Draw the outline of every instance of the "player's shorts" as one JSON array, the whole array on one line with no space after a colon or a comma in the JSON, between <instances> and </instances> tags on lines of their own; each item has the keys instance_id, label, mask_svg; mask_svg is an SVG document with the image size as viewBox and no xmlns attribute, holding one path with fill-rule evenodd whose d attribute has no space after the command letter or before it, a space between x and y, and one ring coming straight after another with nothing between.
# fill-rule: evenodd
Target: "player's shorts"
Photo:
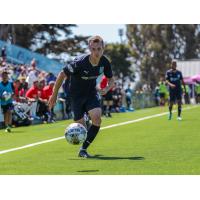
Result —
<instances>
[{"instance_id":1,"label":"player's shorts","mask_svg":"<svg viewBox=\"0 0 200 200\"><path fill-rule=\"evenodd\" d=\"M14 104L10 103L6 105L1 105L2 112L5 114L8 110L9 111L13 110L13 105Z\"/></svg>"},{"instance_id":2,"label":"player's shorts","mask_svg":"<svg viewBox=\"0 0 200 200\"><path fill-rule=\"evenodd\" d=\"M91 95L87 97L84 97L80 98L82 97L76 98L72 97L71 99L72 109L74 113L74 121L76 121L82 119L84 117L84 113L89 111L95 108L101 108L100 98L98 94L93 94L95 95Z\"/></svg>"},{"instance_id":3,"label":"player's shorts","mask_svg":"<svg viewBox=\"0 0 200 200\"><path fill-rule=\"evenodd\" d=\"M113 99L113 95L112 97L113 93L112 95L113 92L112 91L108 91L103 97L103 100L106 101L112 101Z\"/></svg>"},{"instance_id":4,"label":"player's shorts","mask_svg":"<svg viewBox=\"0 0 200 200\"><path fill-rule=\"evenodd\" d=\"M159 93L159 97L161 98L165 98L166 94L165 96L165 93Z\"/></svg>"},{"instance_id":5,"label":"player's shorts","mask_svg":"<svg viewBox=\"0 0 200 200\"><path fill-rule=\"evenodd\" d=\"M172 90L171 90L169 94L170 98L170 102L174 102L178 101L182 99L182 91Z\"/></svg>"}]
</instances>

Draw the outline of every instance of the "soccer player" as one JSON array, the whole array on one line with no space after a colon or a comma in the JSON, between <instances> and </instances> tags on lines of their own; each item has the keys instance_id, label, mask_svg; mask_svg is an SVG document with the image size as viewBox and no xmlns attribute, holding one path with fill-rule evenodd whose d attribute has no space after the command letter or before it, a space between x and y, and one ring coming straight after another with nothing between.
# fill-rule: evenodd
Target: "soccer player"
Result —
<instances>
[{"instance_id":1,"label":"soccer player","mask_svg":"<svg viewBox=\"0 0 200 200\"><path fill-rule=\"evenodd\" d=\"M12 120L12 112L11 112L13 108L13 97L12 99L14 92L14 85L9 80L8 73L7 71L3 71L2 74L2 81L0 83L0 89L1 107L3 112L4 118L5 128L6 126L5 132L11 132Z\"/></svg>"},{"instance_id":2,"label":"soccer player","mask_svg":"<svg viewBox=\"0 0 200 200\"><path fill-rule=\"evenodd\" d=\"M160 101L160 106L165 106L165 101L167 92L167 88L163 77L161 77L160 80L159 84L158 82L159 87L159 91Z\"/></svg>"},{"instance_id":3,"label":"soccer player","mask_svg":"<svg viewBox=\"0 0 200 200\"><path fill-rule=\"evenodd\" d=\"M172 61L171 65L171 69L166 72L166 82L169 86L169 94L170 98L169 107L169 118L167 119L171 120L172 118L172 111L173 105L177 100L178 108L178 120L182 120L181 116L182 102L182 89L181 85L185 86L184 87L184 92L186 91L185 84L183 80L182 72L176 69L177 68L177 64L176 61Z\"/></svg>"},{"instance_id":4,"label":"soccer player","mask_svg":"<svg viewBox=\"0 0 200 200\"><path fill-rule=\"evenodd\" d=\"M109 60L103 55L104 49L104 44L103 39L99 36L93 36L88 40L89 46L90 54L80 56L76 57L74 61L66 65L57 77L52 96L49 100L49 104L50 110L56 102L58 91L64 79L70 77L70 92L72 107L74 114L74 121L81 124L85 125L84 118L84 113L87 112L91 118L92 124L87 133L87 137L80 150L78 156L86 158L92 157L87 153L88 146L93 142L99 131L101 123L101 108L99 95L97 91L96 84L96 80L100 74L104 74L108 78L108 82L107 86L103 89L99 89L99 93L104 96L114 85L114 80Z\"/></svg>"}]
</instances>

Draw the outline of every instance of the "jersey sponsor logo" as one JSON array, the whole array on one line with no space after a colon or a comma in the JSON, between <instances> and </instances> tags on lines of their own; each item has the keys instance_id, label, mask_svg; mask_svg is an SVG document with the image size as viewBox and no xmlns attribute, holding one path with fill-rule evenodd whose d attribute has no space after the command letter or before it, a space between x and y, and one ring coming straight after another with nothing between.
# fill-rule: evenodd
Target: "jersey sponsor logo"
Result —
<instances>
[{"instance_id":1,"label":"jersey sponsor logo","mask_svg":"<svg viewBox=\"0 0 200 200\"><path fill-rule=\"evenodd\" d=\"M99 77L97 76L89 76L91 77L82 76L81 78L85 80L89 80L96 79Z\"/></svg>"},{"instance_id":2,"label":"jersey sponsor logo","mask_svg":"<svg viewBox=\"0 0 200 200\"><path fill-rule=\"evenodd\" d=\"M87 74L90 72L85 70L84 69L84 73Z\"/></svg>"},{"instance_id":3,"label":"jersey sponsor logo","mask_svg":"<svg viewBox=\"0 0 200 200\"><path fill-rule=\"evenodd\" d=\"M179 77L175 78L174 77L170 77L170 81L178 81L180 78Z\"/></svg>"}]
</instances>

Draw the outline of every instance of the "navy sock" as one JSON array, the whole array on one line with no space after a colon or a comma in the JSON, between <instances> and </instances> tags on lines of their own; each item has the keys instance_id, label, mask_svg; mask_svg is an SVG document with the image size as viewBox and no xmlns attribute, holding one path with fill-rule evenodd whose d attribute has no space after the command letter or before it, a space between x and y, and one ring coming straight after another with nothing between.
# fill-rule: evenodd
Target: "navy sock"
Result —
<instances>
[{"instance_id":1,"label":"navy sock","mask_svg":"<svg viewBox=\"0 0 200 200\"><path fill-rule=\"evenodd\" d=\"M182 112L181 106L178 106L178 117L182 116L181 115L181 110Z\"/></svg>"},{"instance_id":2,"label":"navy sock","mask_svg":"<svg viewBox=\"0 0 200 200\"><path fill-rule=\"evenodd\" d=\"M172 112L172 106L169 106L169 111L171 115Z\"/></svg>"},{"instance_id":3,"label":"navy sock","mask_svg":"<svg viewBox=\"0 0 200 200\"><path fill-rule=\"evenodd\" d=\"M81 149L82 149L86 150L93 141L97 135L97 134L99 131L100 127L98 126L92 125L89 129L87 135L87 137L83 144Z\"/></svg>"}]
</instances>

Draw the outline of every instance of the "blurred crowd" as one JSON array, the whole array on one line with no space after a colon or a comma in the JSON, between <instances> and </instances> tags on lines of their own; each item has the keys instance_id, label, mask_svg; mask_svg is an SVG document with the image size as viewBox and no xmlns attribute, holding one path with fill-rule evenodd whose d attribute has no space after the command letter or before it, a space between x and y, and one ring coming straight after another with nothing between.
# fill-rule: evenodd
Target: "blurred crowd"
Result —
<instances>
[{"instance_id":1,"label":"blurred crowd","mask_svg":"<svg viewBox=\"0 0 200 200\"><path fill-rule=\"evenodd\" d=\"M52 93L52 91L56 78L52 73L48 73L44 71L39 70L36 65L36 61L33 59L29 65L17 64L13 64L6 62L6 58L3 50L0 61L0 75L5 71L8 75L8 81L12 82L13 88L13 103L14 107L13 112L13 122L16 126L22 124L30 124L30 121L36 119L41 119L43 123L50 122L54 122L54 114L53 110L50 111L47 104L48 100Z\"/></svg>"}]
</instances>

